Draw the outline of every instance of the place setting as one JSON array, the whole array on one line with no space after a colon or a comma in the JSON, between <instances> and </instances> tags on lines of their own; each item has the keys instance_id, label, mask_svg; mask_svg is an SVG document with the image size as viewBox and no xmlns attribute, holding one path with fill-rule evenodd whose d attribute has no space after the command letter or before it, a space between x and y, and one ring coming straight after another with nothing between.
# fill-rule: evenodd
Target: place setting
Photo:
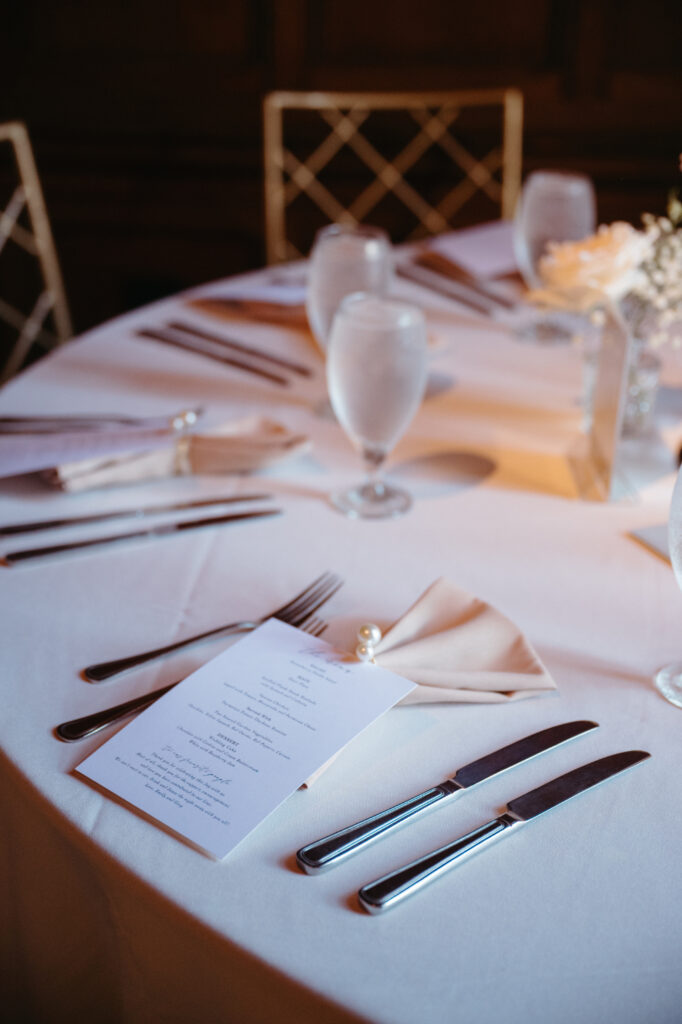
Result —
<instances>
[{"instance_id":1,"label":"place setting","mask_svg":"<svg viewBox=\"0 0 682 1024\"><path fill-rule=\"evenodd\" d=\"M56 726L55 736L73 744L133 715L138 716L75 765L74 774L151 819L200 852L220 861L297 789L313 787L352 739L395 705L515 701L553 692L557 687L539 658L511 621L494 608L442 579L435 582L395 624L384 632L372 622L359 625L355 651L343 652L322 639L327 623L317 614L343 585L338 575L327 572L266 618L227 624L160 648L85 668L84 678L99 683L210 637L247 634L185 678L113 707ZM598 728L593 720L558 722L482 756L431 787L329 834L304 843L295 855L299 871L313 876L351 858L411 821L496 776ZM509 801L501 816L358 889L356 907L373 915L390 909L435 879L480 845L632 767L650 756L645 750L610 752Z\"/></svg>"}]
</instances>

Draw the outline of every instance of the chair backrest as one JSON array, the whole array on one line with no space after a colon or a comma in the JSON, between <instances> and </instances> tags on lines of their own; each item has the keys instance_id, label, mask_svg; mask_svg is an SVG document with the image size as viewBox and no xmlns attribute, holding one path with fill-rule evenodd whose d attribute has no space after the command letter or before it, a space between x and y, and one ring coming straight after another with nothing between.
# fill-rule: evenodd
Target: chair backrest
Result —
<instances>
[{"instance_id":1,"label":"chair backrest","mask_svg":"<svg viewBox=\"0 0 682 1024\"><path fill-rule=\"evenodd\" d=\"M7 144L11 149L9 177L2 180L10 183L6 193L0 198L0 228L0 259L9 260L11 246L16 246L33 265L30 269L36 273L28 274L25 266L14 274L4 272L0 262L0 319L9 331L9 347L1 351L0 383L5 381L20 369L31 354L34 344L47 349L69 339L73 332L61 274L39 178L27 130L22 122L0 123L0 145ZM19 307L4 294L4 282L10 284L20 276L22 285Z\"/></svg>"},{"instance_id":2,"label":"chair backrest","mask_svg":"<svg viewBox=\"0 0 682 1024\"><path fill-rule=\"evenodd\" d=\"M271 264L307 253L317 227L329 222L370 223L385 227L395 242L437 234L458 225L489 219L512 217L521 182L523 107L522 93L512 88L461 92L369 93L270 92L263 105L264 131L265 211L267 260Z\"/></svg>"}]
</instances>

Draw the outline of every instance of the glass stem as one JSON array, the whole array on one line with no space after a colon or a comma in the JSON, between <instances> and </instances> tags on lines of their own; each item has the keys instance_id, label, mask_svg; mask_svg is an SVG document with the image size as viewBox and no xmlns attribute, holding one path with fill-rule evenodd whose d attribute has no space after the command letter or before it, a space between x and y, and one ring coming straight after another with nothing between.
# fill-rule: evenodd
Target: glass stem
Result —
<instances>
[{"instance_id":1,"label":"glass stem","mask_svg":"<svg viewBox=\"0 0 682 1024\"><path fill-rule=\"evenodd\" d=\"M366 477L363 487L363 491L370 500L381 500L385 492L385 486L379 475L380 468L383 464L385 457L385 451L379 448L364 446L362 453L365 465Z\"/></svg>"}]
</instances>

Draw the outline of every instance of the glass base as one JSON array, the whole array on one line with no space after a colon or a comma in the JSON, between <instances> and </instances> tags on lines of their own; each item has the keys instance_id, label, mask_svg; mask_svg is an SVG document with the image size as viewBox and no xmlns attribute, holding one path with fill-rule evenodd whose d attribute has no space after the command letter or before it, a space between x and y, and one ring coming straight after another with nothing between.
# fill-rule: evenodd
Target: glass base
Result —
<instances>
[{"instance_id":1,"label":"glass base","mask_svg":"<svg viewBox=\"0 0 682 1024\"><path fill-rule=\"evenodd\" d=\"M682 708L682 662L676 662L664 667L657 672L654 678L654 683L661 694L671 703L678 707Z\"/></svg>"},{"instance_id":2,"label":"glass base","mask_svg":"<svg viewBox=\"0 0 682 1024\"><path fill-rule=\"evenodd\" d=\"M373 483L367 482L342 492L336 492L330 496L331 504L338 510L350 518L382 519L395 517L404 514L412 506L412 498L407 491L393 487L383 482L378 481Z\"/></svg>"}]
</instances>

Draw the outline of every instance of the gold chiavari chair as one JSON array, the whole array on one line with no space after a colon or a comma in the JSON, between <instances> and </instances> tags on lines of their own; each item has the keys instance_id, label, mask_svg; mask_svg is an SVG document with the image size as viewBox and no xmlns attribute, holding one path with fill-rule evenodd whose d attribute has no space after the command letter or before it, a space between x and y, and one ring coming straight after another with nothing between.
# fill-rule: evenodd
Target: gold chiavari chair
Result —
<instances>
[{"instance_id":1,"label":"gold chiavari chair","mask_svg":"<svg viewBox=\"0 0 682 1024\"><path fill-rule=\"evenodd\" d=\"M11 246L17 246L30 262L30 266L11 274L3 273L0 265L0 283L14 280L20 274L23 285L31 278L28 297L22 292L22 309L0 293L0 320L9 330L9 346L0 352L0 383L6 381L22 367L32 353L33 345L48 349L69 339L73 331L62 278L41 186L26 126L20 122L0 123L0 144L7 144L11 148L8 193L0 198L6 204L0 210L0 259L8 256Z\"/></svg>"},{"instance_id":2,"label":"gold chiavari chair","mask_svg":"<svg viewBox=\"0 0 682 1024\"><path fill-rule=\"evenodd\" d=\"M387 228L394 242L433 235L476 220L512 217L521 181L523 112L523 96L516 88L451 92L370 93L272 92L265 97L263 104L266 248L268 264L298 257L308 251L316 228L326 222L373 223Z\"/></svg>"}]
</instances>

